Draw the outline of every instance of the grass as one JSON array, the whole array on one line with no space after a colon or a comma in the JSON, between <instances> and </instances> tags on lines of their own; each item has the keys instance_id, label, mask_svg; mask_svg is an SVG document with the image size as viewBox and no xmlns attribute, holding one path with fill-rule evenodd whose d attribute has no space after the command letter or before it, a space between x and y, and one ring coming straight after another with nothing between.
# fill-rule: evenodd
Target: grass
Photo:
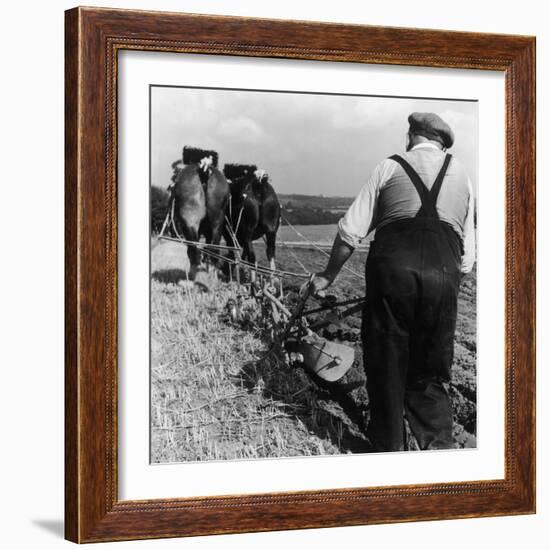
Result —
<instances>
[{"instance_id":1,"label":"grass","mask_svg":"<svg viewBox=\"0 0 550 550\"><path fill-rule=\"evenodd\" d=\"M290 368L274 355L262 360L271 342L260 329L259 311L252 302L247 302L249 322L236 324L228 316L227 302L238 298L241 290L234 284L218 282L211 292L202 292L186 279L187 260L182 246L166 242L152 250L151 325L151 462L170 462L324 455L367 451L369 446L362 432L368 416L368 399L365 389L360 345L356 342L356 362L341 383L329 387L317 385L300 369ZM452 382L450 390L455 412L455 434L461 447L475 446L476 409L476 281L474 273L464 279L460 296ZM277 250L277 266L293 271L316 271L324 267L327 258L319 251L308 248L292 249L280 245ZM359 275L343 271L331 289L340 299L363 295L365 252L356 252L347 264ZM344 328L348 340L358 339L360 317L349 317ZM265 256L263 242L256 242L256 251L263 264ZM309 226L310 238L323 230L316 226ZM325 236L332 230L325 227Z\"/></svg>"},{"instance_id":2,"label":"grass","mask_svg":"<svg viewBox=\"0 0 550 550\"><path fill-rule=\"evenodd\" d=\"M152 292L152 462L164 462L257 458L280 456L302 456L340 453L345 430L337 418L332 418L315 399L314 387L302 371L291 369L273 356L259 365L258 360L264 353L267 345L257 333L234 326L223 312L223 304L235 296L236 288L225 284L214 293L197 292L191 287L152 281Z\"/></svg>"}]
</instances>

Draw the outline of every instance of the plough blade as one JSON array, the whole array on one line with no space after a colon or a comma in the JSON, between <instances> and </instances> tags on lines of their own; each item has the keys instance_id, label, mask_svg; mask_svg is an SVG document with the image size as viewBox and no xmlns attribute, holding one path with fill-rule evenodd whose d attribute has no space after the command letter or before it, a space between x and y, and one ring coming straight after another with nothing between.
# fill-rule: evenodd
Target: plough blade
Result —
<instances>
[{"instance_id":1,"label":"plough blade","mask_svg":"<svg viewBox=\"0 0 550 550\"><path fill-rule=\"evenodd\" d=\"M304 368L328 382L334 382L342 378L352 366L355 358L355 352L354 348L340 343L329 341L313 333L303 337L299 340L292 339L288 339L285 347L288 352L299 358L299 362L303 363Z\"/></svg>"}]
</instances>

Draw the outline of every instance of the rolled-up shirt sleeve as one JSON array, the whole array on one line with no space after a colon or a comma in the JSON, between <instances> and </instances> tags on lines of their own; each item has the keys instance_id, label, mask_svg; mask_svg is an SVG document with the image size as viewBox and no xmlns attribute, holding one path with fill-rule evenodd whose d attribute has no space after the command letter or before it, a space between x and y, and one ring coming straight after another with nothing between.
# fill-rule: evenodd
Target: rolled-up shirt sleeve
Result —
<instances>
[{"instance_id":1,"label":"rolled-up shirt sleeve","mask_svg":"<svg viewBox=\"0 0 550 550\"><path fill-rule=\"evenodd\" d=\"M470 181L468 181L470 195L469 199L468 210L464 226L464 235L463 239L464 251L462 258L461 273L469 273L472 269L475 262L476 252L475 225L474 221L475 215L475 203L473 189Z\"/></svg>"},{"instance_id":2,"label":"rolled-up shirt sleeve","mask_svg":"<svg viewBox=\"0 0 550 550\"><path fill-rule=\"evenodd\" d=\"M341 239L355 249L361 242L374 228L376 217L376 206L380 189L393 173L396 165L395 161L389 159L385 159L375 167L371 175L346 213L340 220L338 224L338 233Z\"/></svg>"}]
</instances>

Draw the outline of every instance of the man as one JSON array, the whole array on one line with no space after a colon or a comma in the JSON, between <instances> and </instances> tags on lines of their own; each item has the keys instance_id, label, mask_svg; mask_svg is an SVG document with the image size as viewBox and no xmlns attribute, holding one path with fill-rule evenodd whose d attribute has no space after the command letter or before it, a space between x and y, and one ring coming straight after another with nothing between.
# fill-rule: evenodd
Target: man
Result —
<instances>
[{"instance_id":1,"label":"man","mask_svg":"<svg viewBox=\"0 0 550 550\"><path fill-rule=\"evenodd\" d=\"M405 445L404 414L421 449L454 448L452 409L446 385L450 381L457 310L457 298L461 276L472 269L475 258L474 201L471 183L460 163L446 151L454 143L454 135L450 127L435 113L412 113L409 117L407 152L402 156L394 155L377 166L340 223L326 269L313 278L310 289L316 295L331 284L354 249L372 230L376 229L375 240L371 243L366 268L366 297L362 330L365 368L371 415L367 434L375 451L402 451Z\"/></svg>"}]
</instances>

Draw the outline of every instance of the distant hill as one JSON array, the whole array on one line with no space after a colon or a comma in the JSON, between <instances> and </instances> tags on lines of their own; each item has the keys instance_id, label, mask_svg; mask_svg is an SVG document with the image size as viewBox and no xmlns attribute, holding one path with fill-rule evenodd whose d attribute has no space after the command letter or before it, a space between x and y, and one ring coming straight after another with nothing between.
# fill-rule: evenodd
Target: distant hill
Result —
<instances>
[{"instance_id":1,"label":"distant hill","mask_svg":"<svg viewBox=\"0 0 550 550\"><path fill-rule=\"evenodd\" d=\"M293 194L278 194L279 201L282 207L282 216L292 224L307 225L324 225L337 223L347 210L353 201L353 198L347 197L328 197L317 195Z\"/></svg>"},{"instance_id":2,"label":"distant hill","mask_svg":"<svg viewBox=\"0 0 550 550\"><path fill-rule=\"evenodd\" d=\"M346 210L350 206L354 199L353 197L328 197L320 195L290 194L284 194L278 193L280 203L286 207L289 202L296 207L302 207L319 208L327 210Z\"/></svg>"},{"instance_id":3,"label":"distant hill","mask_svg":"<svg viewBox=\"0 0 550 550\"><path fill-rule=\"evenodd\" d=\"M354 198L344 197L330 197L296 194L277 194L282 208L281 214L287 221L294 225L329 225L336 224L344 214ZM151 229L154 233L160 231L169 207L169 195L166 189L155 186L151 186Z\"/></svg>"}]
</instances>

